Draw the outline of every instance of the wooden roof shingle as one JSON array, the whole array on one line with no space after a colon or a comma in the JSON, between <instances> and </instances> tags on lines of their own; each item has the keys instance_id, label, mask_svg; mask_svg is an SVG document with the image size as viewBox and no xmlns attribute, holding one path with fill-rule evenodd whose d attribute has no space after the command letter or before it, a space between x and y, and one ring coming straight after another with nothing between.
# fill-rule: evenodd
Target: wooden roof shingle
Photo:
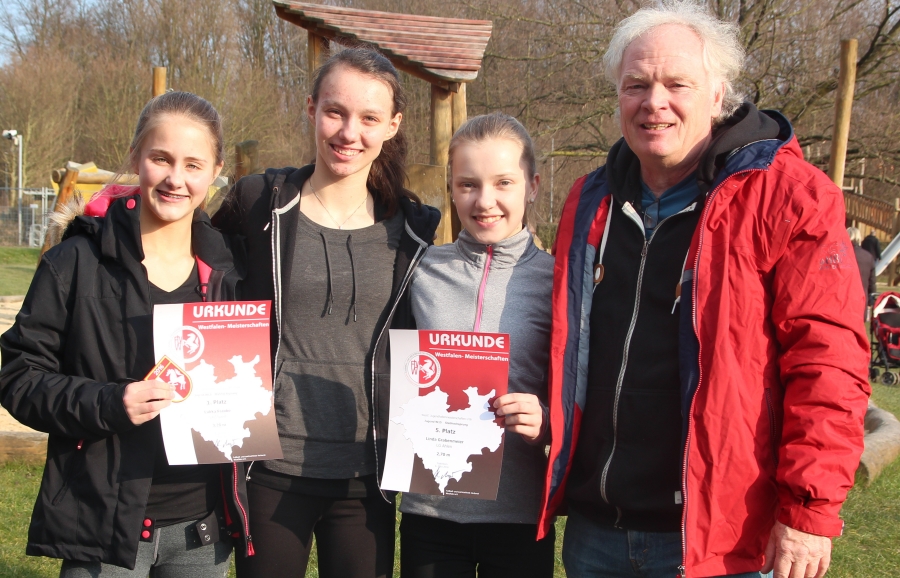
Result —
<instances>
[{"instance_id":1,"label":"wooden roof shingle","mask_svg":"<svg viewBox=\"0 0 900 578\"><path fill-rule=\"evenodd\" d=\"M279 17L327 39L361 41L375 45L400 69L433 83L445 86L475 80L493 29L491 21L433 17L337 7L318 4L274 0L273 4Z\"/></svg>"}]
</instances>

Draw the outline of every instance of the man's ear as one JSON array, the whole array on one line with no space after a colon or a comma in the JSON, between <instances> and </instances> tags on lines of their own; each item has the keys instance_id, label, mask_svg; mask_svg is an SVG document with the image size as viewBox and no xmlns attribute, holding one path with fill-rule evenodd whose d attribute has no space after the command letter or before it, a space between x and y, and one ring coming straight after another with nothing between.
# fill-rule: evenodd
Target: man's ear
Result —
<instances>
[{"instance_id":1,"label":"man's ear","mask_svg":"<svg viewBox=\"0 0 900 578\"><path fill-rule=\"evenodd\" d=\"M726 89L725 88L725 81L717 84L715 89L714 98L711 117L714 119L718 117L721 113L723 108Z\"/></svg>"}]
</instances>

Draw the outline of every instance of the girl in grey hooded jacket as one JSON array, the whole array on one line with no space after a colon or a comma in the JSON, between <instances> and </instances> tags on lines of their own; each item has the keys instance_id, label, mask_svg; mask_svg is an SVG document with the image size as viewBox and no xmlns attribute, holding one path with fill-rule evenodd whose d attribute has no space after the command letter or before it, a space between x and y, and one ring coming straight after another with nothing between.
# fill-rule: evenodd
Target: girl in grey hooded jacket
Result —
<instances>
[{"instance_id":1,"label":"girl in grey hooded jacket","mask_svg":"<svg viewBox=\"0 0 900 578\"><path fill-rule=\"evenodd\" d=\"M546 459L544 451L548 420L546 407L553 258L538 248L524 224L526 207L534 201L539 183L532 141L524 127L514 117L498 113L472 118L457 131L450 144L451 195L463 228L456 243L429 248L411 282L411 305L418 329L429 329L507 333L511 336L508 392L493 402L497 416L505 418L506 432L498 493L495 501L405 493L401 502L401 574L404 578L453 575L552 577L554 536L536 543L536 527Z\"/></svg>"}]
</instances>

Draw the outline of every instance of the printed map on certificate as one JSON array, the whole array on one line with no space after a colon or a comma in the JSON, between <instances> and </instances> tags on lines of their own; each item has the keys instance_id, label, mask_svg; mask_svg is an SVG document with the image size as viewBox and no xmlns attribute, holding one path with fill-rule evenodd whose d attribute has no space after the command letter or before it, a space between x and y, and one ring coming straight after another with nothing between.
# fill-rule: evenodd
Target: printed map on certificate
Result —
<instances>
[{"instance_id":1,"label":"printed map on certificate","mask_svg":"<svg viewBox=\"0 0 900 578\"><path fill-rule=\"evenodd\" d=\"M382 482L383 489L416 493L491 500L496 499L502 461L504 430L491 405L497 397L506 393L508 381L509 335L503 334L439 331L390 330L391 348L391 386L390 423L385 470Z\"/></svg>"},{"instance_id":2,"label":"printed map on certificate","mask_svg":"<svg viewBox=\"0 0 900 578\"><path fill-rule=\"evenodd\" d=\"M270 301L254 302L225 302L160 305L154 306L154 342L156 358L161 360L150 374L175 386L175 400L160 413L163 440L170 466L282 458L282 454L275 421L270 354Z\"/></svg>"}]
</instances>

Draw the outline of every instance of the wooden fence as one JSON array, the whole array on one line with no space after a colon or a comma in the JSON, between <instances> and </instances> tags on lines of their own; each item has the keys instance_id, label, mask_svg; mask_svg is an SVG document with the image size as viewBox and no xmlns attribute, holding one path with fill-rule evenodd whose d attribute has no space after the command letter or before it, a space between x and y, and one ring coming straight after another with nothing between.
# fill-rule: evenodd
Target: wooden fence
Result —
<instances>
[{"instance_id":1,"label":"wooden fence","mask_svg":"<svg viewBox=\"0 0 900 578\"><path fill-rule=\"evenodd\" d=\"M891 203L845 190L844 196L846 211L846 221L848 225L855 223L855 226L865 225L876 230L876 235L883 241L889 242L900 230L900 199L895 199L894 203ZM863 230L864 235L868 232Z\"/></svg>"}]
</instances>

